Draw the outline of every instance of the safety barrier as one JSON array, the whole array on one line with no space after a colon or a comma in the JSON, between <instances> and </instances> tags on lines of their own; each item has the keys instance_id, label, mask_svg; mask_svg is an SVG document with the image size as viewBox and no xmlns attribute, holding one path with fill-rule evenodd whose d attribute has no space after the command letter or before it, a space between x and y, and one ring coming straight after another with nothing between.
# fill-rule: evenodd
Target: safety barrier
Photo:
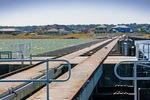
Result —
<instances>
[{"instance_id":1,"label":"safety barrier","mask_svg":"<svg viewBox=\"0 0 150 100\"><path fill-rule=\"evenodd\" d=\"M149 58L150 54L149 56L150 50L150 43L145 43L143 46L143 51L144 53L148 53L148 60ZM146 52L145 47L147 44L147 50Z\"/></svg>"},{"instance_id":2,"label":"safety barrier","mask_svg":"<svg viewBox=\"0 0 150 100\"><path fill-rule=\"evenodd\" d=\"M29 43L25 43L21 44L13 44L11 45L12 59L18 59L31 58L31 44Z\"/></svg>"},{"instance_id":3,"label":"safety barrier","mask_svg":"<svg viewBox=\"0 0 150 100\"><path fill-rule=\"evenodd\" d=\"M0 80L0 82L46 82L47 84L47 100L49 100L49 82L64 82L68 80L69 80L69 79L71 76L71 63L70 65L69 61L60 59L47 59L45 60L0 60L0 62L26 62L37 61L41 61L46 62L46 80L41 79L37 79L36 81L36 79L32 80L33 79L29 80ZM56 80L58 79L54 80L52 79L51 81L49 78L49 61L54 61L61 62L59 61L64 62L66 62L68 64L68 68L69 74L68 78L63 80ZM1 100L6 100L11 99L9 98L11 97L7 96L0 99ZM17 93L13 92L12 91L13 95L17 95L15 94Z\"/></svg>"},{"instance_id":4,"label":"safety barrier","mask_svg":"<svg viewBox=\"0 0 150 100\"><path fill-rule=\"evenodd\" d=\"M115 65L114 72L117 77L122 80L133 80L134 82L134 100L137 100L137 80L150 80L150 77L137 77L137 65L146 67L150 68L150 65L146 65L146 64L150 64L150 61L124 61L120 62ZM118 69L119 65L124 64L126 63L133 63L134 65L134 76L132 77L125 77L119 76L117 72L117 67Z\"/></svg>"},{"instance_id":5,"label":"safety barrier","mask_svg":"<svg viewBox=\"0 0 150 100\"><path fill-rule=\"evenodd\" d=\"M150 60L150 43L136 43L136 56L138 60ZM142 53L142 57L139 57L140 53ZM147 59L145 58L147 53ZM148 49L146 50L146 49ZM141 48L140 48L141 47ZM147 48L146 48L147 47Z\"/></svg>"}]
</instances>

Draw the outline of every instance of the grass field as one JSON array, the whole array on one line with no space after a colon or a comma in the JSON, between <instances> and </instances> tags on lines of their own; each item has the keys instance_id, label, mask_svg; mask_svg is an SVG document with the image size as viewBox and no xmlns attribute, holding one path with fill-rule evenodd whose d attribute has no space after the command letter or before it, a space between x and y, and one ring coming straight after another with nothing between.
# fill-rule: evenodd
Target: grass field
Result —
<instances>
[{"instance_id":1,"label":"grass field","mask_svg":"<svg viewBox=\"0 0 150 100\"><path fill-rule=\"evenodd\" d=\"M30 34L28 35L24 34L20 34L15 36L11 35L0 35L0 39L90 39L99 38L106 37L108 35L112 34L116 36L124 35L121 33L106 33L104 34L70 34L61 36L57 36L43 35Z\"/></svg>"}]
</instances>

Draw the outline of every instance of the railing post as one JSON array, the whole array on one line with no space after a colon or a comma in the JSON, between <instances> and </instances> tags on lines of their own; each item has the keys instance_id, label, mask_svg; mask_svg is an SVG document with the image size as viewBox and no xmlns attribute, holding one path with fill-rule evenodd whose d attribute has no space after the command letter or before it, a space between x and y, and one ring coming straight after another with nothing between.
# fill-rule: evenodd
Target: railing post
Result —
<instances>
[{"instance_id":1,"label":"railing post","mask_svg":"<svg viewBox=\"0 0 150 100\"><path fill-rule=\"evenodd\" d=\"M16 56L16 60L18 56L17 47L17 43L15 46L16 50L15 49Z\"/></svg>"},{"instance_id":2,"label":"railing post","mask_svg":"<svg viewBox=\"0 0 150 100\"><path fill-rule=\"evenodd\" d=\"M47 66L46 64L47 70L47 100L49 100L49 60L47 58Z\"/></svg>"},{"instance_id":3,"label":"railing post","mask_svg":"<svg viewBox=\"0 0 150 100\"><path fill-rule=\"evenodd\" d=\"M31 62L32 57L32 54L30 54L30 65L32 65L32 60Z\"/></svg>"},{"instance_id":4,"label":"railing post","mask_svg":"<svg viewBox=\"0 0 150 100\"><path fill-rule=\"evenodd\" d=\"M13 60L13 43L11 46L12 58Z\"/></svg>"},{"instance_id":5,"label":"railing post","mask_svg":"<svg viewBox=\"0 0 150 100\"><path fill-rule=\"evenodd\" d=\"M25 45L26 49L25 47L26 52L26 56L28 56L28 44L26 43ZM29 54L29 56L30 56L30 55Z\"/></svg>"},{"instance_id":6,"label":"railing post","mask_svg":"<svg viewBox=\"0 0 150 100\"><path fill-rule=\"evenodd\" d=\"M136 62L134 62L134 100L137 100L137 69Z\"/></svg>"},{"instance_id":7,"label":"railing post","mask_svg":"<svg viewBox=\"0 0 150 100\"><path fill-rule=\"evenodd\" d=\"M150 77L138 77L137 74L137 65L146 67L150 68L150 65L146 65L150 63L149 61L120 61L122 62L120 62L115 65L114 72L117 77L122 80L133 80L134 84L134 100L137 100L139 98L140 94L139 95L137 84L138 80L150 80ZM124 63L125 62L125 63L130 62L130 63L133 62L134 66L133 71L133 77L123 77L118 75L117 70L118 66L122 64L123 63ZM141 63L143 64L140 64Z\"/></svg>"},{"instance_id":8,"label":"railing post","mask_svg":"<svg viewBox=\"0 0 150 100\"><path fill-rule=\"evenodd\" d=\"M21 59L23 60L24 58L23 52L21 55ZM24 63L22 60L22 69L24 64Z\"/></svg>"},{"instance_id":9,"label":"railing post","mask_svg":"<svg viewBox=\"0 0 150 100\"><path fill-rule=\"evenodd\" d=\"M149 54L150 50L149 52L149 46L150 44L148 44L148 60L150 60L149 58Z\"/></svg>"},{"instance_id":10,"label":"railing post","mask_svg":"<svg viewBox=\"0 0 150 100\"><path fill-rule=\"evenodd\" d=\"M64 82L69 80L71 76L71 64L68 62L70 61L58 59L54 59L40 60L28 60L20 59L18 60L0 60L0 62L19 62L17 61L22 62L28 61L26 62L31 61L41 61L46 62L46 71L48 72L45 73L46 75L45 74L43 78L43 76L37 79L27 80L0 80L0 82L42 82L46 83L47 87L47 100L49 100L49 83L52 82ZM58 80L54 79L49 79L49 61L63 61L68 63L69 73L69 75L67 79ZM13 98L15 95L12 96L12 94L9 94L9 95L2 97L0 100L2 99L3 100L7 100ZM30 83L28 84L23 87L22 87L21 91L20 89L15 90L16 93L20 93L23 89L29 88L28 87ZM46 77L46 79L42 79L45 78Z\"/></svg>"},{"instance_id":11,"label":"railing post","mask_svg":"<svg viewBox=\"0 0 150 100\"><path fill-rule=\"evenodd\" d=\"M140 44L136 43L136 56L138 60L139 58L139 45Z\"/></svg>"}]
</instances>

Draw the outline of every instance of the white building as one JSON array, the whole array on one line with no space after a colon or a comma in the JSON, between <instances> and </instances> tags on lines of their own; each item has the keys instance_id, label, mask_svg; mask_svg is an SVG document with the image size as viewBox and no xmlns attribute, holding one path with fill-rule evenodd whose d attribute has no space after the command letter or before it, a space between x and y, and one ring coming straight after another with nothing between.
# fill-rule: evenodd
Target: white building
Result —
<instances>
[{"instance_id":1,"label":"white building","mask_svg":"<svg viewBox=\"0 0 150 100\"><path fill-rule=\"evenodd\" d=\"M58 34L59 30L58 32L58 29L53 29L55 28L47 30L48 33L53 34Z\"/></svg>"},{"instance_id":2,"label":"white building","mask_svg":"<svg viewBox=\"0 0 150 100\"><path fill-rule=\"evenodd\" d=\"M101 25L101 26L96 27L94 31L95 34L108 33L108 29L105 25Z\"/></svg>"},{"instance_id":3,"label":"white building","mask_svg":"<svg viewBox=\"0 0 150 100\"><path fill-rule=\"evenodd\" d=\"M1 28L0 30L0 34L5 33L6 34L10 34L14 32L17 34L21 33L22 31L20 29L14 28Z\"/></svg>"},{"instance_id":4,"label":"white building","mask_svg":"<svg viewBox=\"0 0 150 100\"><path fill-rule=\"evenodd\" d=\"M60 34L65 35L70 33L70 31L67 31L63 29L56 29L55 28L47 30L47 33L50 34Z\"/></svg>"}]
</instances>

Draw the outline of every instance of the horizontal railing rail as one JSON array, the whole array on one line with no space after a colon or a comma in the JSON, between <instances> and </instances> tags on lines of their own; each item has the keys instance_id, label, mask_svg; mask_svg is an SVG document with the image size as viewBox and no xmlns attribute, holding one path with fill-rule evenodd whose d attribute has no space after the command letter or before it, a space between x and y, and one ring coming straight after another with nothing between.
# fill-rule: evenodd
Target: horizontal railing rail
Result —
<instances>
[{"instance_id":1,"label":"horizontal railing rail","mask_svg":"<svg viewBox=\"0 0 150 100\"><path fill-rule=\"evenodd\" d=\"M43 79L39 79L35 80L37 79L25 80L0 80L0 82L46 82L47 84L47 100L49 100L49 82L64 82L69 80L71 76L71 65L69 61L61 59L45 59L47 60L0 60L0 62L28 62L29 61L29 62L33 61L31 62L36 61L41 61L46 62L46 79L45 80ZM55 63L55 61L60 62L66 62L68 65L68 69L69 73L68 78L67 78L63 80L59 80L55 79L56 80L52 79L49 79L49 63L50 61L54 61ZM2 99L0 99L1 100L7 100L8 99L7 96Z\"/></svg>"},{"instance_id":2,"label":"horizontal railing rail","mask_svg":"<svg viewBox=\"0 0 150 100\"><path fill-rule=\"evenodd\" d=\"M134 100L137 100L137 80L150 80L150 77L137 77L137 65L146 67L150 68L150 65L146 65L146 64L150 64L150 61L124 61L120 62L115 65L114 72L117 77L122 80L133 80L134 82ZM134 65L134 76L132 77L123 77L119 75L118 76L117 70L119 66L119 65L124 64L126 63L133 63Z\"/></svg>"}]
</instances>

